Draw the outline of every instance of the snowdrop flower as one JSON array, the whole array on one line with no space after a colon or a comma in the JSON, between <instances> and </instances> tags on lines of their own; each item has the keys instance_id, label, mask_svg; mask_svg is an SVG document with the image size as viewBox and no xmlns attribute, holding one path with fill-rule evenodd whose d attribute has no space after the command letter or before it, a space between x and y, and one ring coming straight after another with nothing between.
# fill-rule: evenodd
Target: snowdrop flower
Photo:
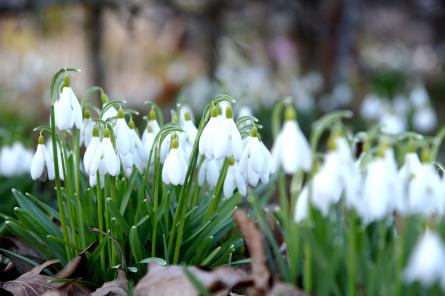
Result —
<instances>
[{"instance_id":1,"label":"snowdrop flower","mask_svg":"<svg viewBox=\"0 0 445 296\"><path fill-rule=\"evenodd\" d=\"M246 182L240 172L239 166L238 165L233 157L229 157L228 160L229 164L226 176L224 182L223 187L223 191L225 198L231 197L236 189L238 189L238 191L241 195L245 196L247 192L247 187Z\"/></svg>"},{"instance_id":2,"label":"snowdrop flower","mask_svg":"<svg viewBox=\"0 0 445 296\"><path fill-rule=\"evenodd\" d=\"M379 122L382 126L382 130L386 133L391 134L396 134L402 132L406 130L406 121L405 117L401 115L394 112L389 111L385 111L381 116L379 120Z\"/></svg>"},{"instance_id":3,"label":"snowdrop flower","mask_svg":"<svg viewBox=\"0 0 445 296\"><path fill-rule=\"evenodd\" d=\"M134 164L138 169L141 173L144 170L145 166L145 149L136 131L134 121L131 119L129 124L130 130L131 146L132 144L131 151L132 155Z\"/></svg>"},{"instance_id":4,"label":"snowdrop flower","mask_svg":"<svg viewBox=\"0 0 445 296\"><path fill-rule=\"evenodd\" d=\"M437 211L443 213L444 208L442 182L440 177L433 166L428 152L424 151L422 156L423 162L417 169L409 185L408 192L408 211L415 214L420 214L428 216Z\"/></svg>"},{"instance_id":5,"label":"snowdrop flower","mask_svg":"<svg viewBox=\"0 0 445 296\"><path fill-rule=\"evenodd\" d=\"M309 207L309 186L311 185L306 185L301 192L298 197L297 202L295 207L294 218L295 222L298 223L302 222L304 220L308 217Z\"/></svg>"},{"instance_id":6,"label":"snowdrop flower","mask_svg":"<svg viewBox=\"0 0 445 296\"><path fill-rule=\"evenodd\" d=\"M445 247L443 242L439 235L436 233L427 229L420 239L417 242L409 258L408 263L403 273L404 281L407 283L418 281L424 286L429 287L437 281L441 281L442 289L445 289L445 272L443 268L445 265Z\"/></svg>"},{"instance_id":7,"label":"snowdrop flower","mask_svg":"<svg viewBox=\"0 0 445 296\"><path fill-rule=\"evenodd\" d=\"M171 141L170 150L165 160L162 171L162 179L165 184L170 185L168 184L175 185L182 185L184 182L187 169L187 164L182 151L179 147L179 142L177 138L173 137Z\"/></svg>"},{"instance_id":8,"label":"snowdrop flower","mask_svg":"<svg viewBox=\"0 0 445 296\"><path fill-rule=\"evenodd\" d=\"M225 117L221 121L221 125L219 131L214 140L214 157L217 159L232 156L238 161L241 157L243 146L242 138L238 129L232 117L232 111L231 107L226 107Z\"/></svg>"},{"instance_id":9,"label":"snowdrop flower","mask_svg":"<svg viewBox=\"0 0 445 296\"><path fill-rule=\"evenodd\" d=\"M396 201L399 200L402 193L402 188L398 177L397 166L392 149L385 146L385 144L381 144L377 157L371 161L368 165L363 187L363 202L362 213L360 213L364 222L369 223L376 220L383 219L393 211L396 205Z\"/></svg>"},{"instance_id":10,"label":"snowdrop flower","mask_svg":"<svg viewBox=\"0 0 445 296\"><path fill-rule=\"evenodd\" d=\"M90 175L96 175L98 172L102 177L106 174L113 176L119 175L120 168L120 164L118 156L115 151L112 143L110 137L110 132L106 127L103 132L103 138L95 153L92 159L90 167Z\"/></svg>"},{"instance_id":11,"label":"snowdrop flower","mask_svg":"<svg viewBox=\"0 0 445 296\"><path fill-rule=\"evenodd\" d=\"M57 141L56 143L57 153L58 166L59 176L61 180L64 180L64 174L62 158L62 154L59 143ZM48 139L45 145L47 150L49 154L52 159L53 167L54 165L53 148L51 139Z\"/></svg>"},{"instance_id":12,"label":"snowdrop flower","mask_svg":"<svg viewBox=\"0 0 445 296\"><path fill-rule=\"evenodd\" d=\"M432 107L428 106L424 106L417 109L416 110L413 117L413 124L416 130L423 132L428 132L433 130L437 125L437 117L436 113Z\"/></svg>"},{"instance_id":13,"label":"snowdrop flower","mask_svg":"<svg viewBox=\"0 0 445 296\"><path fill-rule=\"evenodd\" d=\"M92 138L93 130L94 126L95 128L95 124L94 122L91 118L89 110L85 110L84 113L84 117L82 126L80 134L80 145L84 144L83 145L87 148Z\"/></svg>"},{"instance_id":14,"label":"snowdrop flower","mask_svg":"<svg viewBox=\"0 0 445 296\"><path fill-rule=\"evenodd\" d=\"M213 107L211 111L211 115L210 119L204 128L202 132L201 136L199 140L199 152L201 155L205 155L206 159L214 159L215 142L217 137L219 137L220 129L220 122L218 118L218 111L217 107Z\"/></svg>"},{"instance_id":15,"label":"snowdrop flower","mask_svg":"<svg viewBox=\"0 0 445 296\"><path fill-rule=\"evenodd\" d=\"M417 108L427 105L430 101L430 98L425 88L422 84L418 84L415 88L413 88L410 94L410 98L413 105Z\"/></svg>"},{"instance_id":16,"label":"snowdrop flower","mask_svg":"<svg viewBox=\"0 0 445 296\"><path fill-rule=\"evenodd\" d=\"M107 121L108 119L115 118L118 114L118 112L114 106L112 106L106 110L102 115L102 120ZM104 105L109 102L109 99L105 92L101 91L100 96L101 101L103 105Z\"/></svg>"},{"instance_id":17,"label":"snowdrop flower","mask_svg":"<svg viewBox=\"0 0 445 296\"><path fill-rule=\"evenodd\" d=\"M264 183L268 182L272 167L271 168L272 158L269 151L259 139L259 135L256 128L254 127L251 132L251 135L247 139L246 145L243 151L239 165L241 173L243 176L251 186L257 186L260 179Z\"/></svg>"},{"instance_id":18,"label":"snowdrop flower","mask_svg":"<svg viewBox=\"0 0 445 296\"><path fill-rule=\"evenodd\" d=\"M44 136L40 135L38 140L38 144L36 152L32 160L31 165L30 171L32 179L35 180L40 179L45 180L47 176L49 180L53 180L55 176L54 173L54 166L53 162L52 157L48 151L45 146L45 141Z\"/></svg>"},{"instance_id":19,"label":"snowdrop flower","mask_svg":"<svg viewBox=\"0 0 445 296\"><path fill-rule=\"evenodd\" d=\"M382 99L376 95L374 94L368 94L364 99L362 104L361 107L361 113L362 117L368 120L372 120L376 119L380 117L382 111L386 109L386 107Z\"/></svg>"},{"instance_id":20,"label":"snowdrop flower","mask_svg":"<svg viewBox=\"0 0 445 296\"><path fill-rule=\"evenodd\" d=\"M183 148L186 158L189 159L190 155L191 155L197 134L197 129L193 123L190 113L186 112L184 114L184 120L182 124L183 130L184 128L184 133L180 133L180 136L181 144Z\"/></svg>"},{"instance_id":21,"label":"snowdrop flower","mask_svg":"<svg viewBox=\"0 0 445 296\"><path fill-rule=\"evenodd\" d=\"M401 197L397 202L396 207L397 211L403 214L406 214L408 209L408 203L409 185L417 172L422 166L418 156L416 152L410 152L405 155L405 160L403 165L400 169L398 173L398 177L401 183L403 193Z\"/></svg>"},{"instance_id":22,"label":"snowdrop flower","mask_svg":"<svg viewBox=\"0 0 445 296\"><path fill-rule=\"evenodd\" d=\"M90 175L89 179L89 183L90 187L94 187L97 183L97 176L95 175ZM105 179L104 175L99 175L100 185L101 188L104 188L104 183Z\"/></svg>"},{"instance_id":23,"label":"snowdrop flower","mask_svg":"<svg viewBox=\"0 0 445 296\"><path fill-rule=\"evenodd\" d=\"M152 129L151 126L147 125L146 129L145 129L143 134L142 141L141 140L143 147L144 154L143 152L144 161L147 162L150 155L150 153L152 150L156 135L154 134Z\"/></svg>"},{"instance_id":24,"label":"snowdrop flower","mask_svg":"<svg viewBox=\"0 0 445 296\"><path fill-rule=\"evenodd\" d=\"M144 138L147 132L148 132L148 128L150 128L151 132L156 136L160 130L160 127L158 122L157 121L156 116L156 112L153 110L152 109L149 113L147 124L147 126L143 134L143 136L142 141L145 142L145 140Z\"/></svg>"},{"instance_id":25,"label":"snowdrop flower","mask_svg":"<svg viewBox=\"0 0 445 296\"><path fill-rule=\"evenodd\" d=\"M300 170L308 171L310 169L312 160L311 151L309 144L295 119L296 117L295 110L289 106L286 111L284 124L280 132L275 141L272 151L272 158L275 172L281 167L282 167L287 174L292 174Z\"/></svg>"},{"instance_id":26,"label":"snowdrop flower","mask_svg":"<svg viewBox=\"0 0 445 296\"><path fill-rule=\"evenodd\" d=\"M180 124L183 125L187 121L191 121L192 123L194 122L194 118L193 113L190 107L186 105L183 106L182 105L179 111L179 116Z\"/></svg>"},{"instance_id":27,"label":"snowdrop flower","mask_svg":"<svg viewBox=\"0 0 445 296\"><path fill-rule=\"evenodd\" d=\"M198 183L201 187L206 182L211 188L215 187L217 183L222 165L222 159L220 160L214 160L216 159L210 160L204 159L204 160L199 170L198 179Z\"/></svg>"},{"instance_id":28,"label":"snowdrop flower","mask_svg":"<svg viewBox=\"0 0 445 296\"><path fill-rule=\"evenodd\" d=\"M0 174L7 177L11 177L15 176L20 175L29 171L34 153L24 147L22 143L18 142L14 142L11 146L4 146L0 151Z\"/></svg>"},{"instance_id":29,"label":"snowdrop flower","mask_svg":"<svg viewBox=\"0 0 445 296\"><path fill-rule=\"evenodd\" d=\"M118 112L118 116L114 130L116 144L116 148L119 153L123 155L130 153L131 146L130 139L130 129L124 117L124 112L121 108Z\"/></svg>"},{"instance_id":30,"label":"snowdrop flower","mask_svg":"<svg viewBox=\"0 0 445 296\"><path fill-rule=\"evenodd\" d=\"M60 130L70 129L74 126L79 129L82 127L82 110L77 98L74 93L70 85L70 80L68 74L64 78L62 90L59 97L59 100L54 103L55 121L56 127Z\"/></svg>"},{"instance_id":31,"label":"snowdrop flower","mask_svg":"<svg viewBox=\"0 0 445 296\"><path fill-rule=\"evenodd\" d=\"M85 172L86 174L95 177L96 176L91 174L91 165L94 155L95 157L96 152L100 145L99 132L98 128L94 126L92 133L92 138L89 144L86 149L85 153L84 154L84 166ZM90 184L92 187L91 183L90 181Z\"/></svg>"}]
</instances>

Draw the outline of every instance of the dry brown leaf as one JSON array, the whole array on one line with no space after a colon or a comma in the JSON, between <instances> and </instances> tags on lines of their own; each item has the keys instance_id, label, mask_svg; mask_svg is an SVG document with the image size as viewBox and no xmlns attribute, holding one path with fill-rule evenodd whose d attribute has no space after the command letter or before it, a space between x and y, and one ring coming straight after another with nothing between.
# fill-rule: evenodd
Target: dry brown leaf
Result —
<instances>
[{"instance_id":1,"label":"dry brown leaf","mask_svg":"<svg viewBox=\"0 0 445 296\"><path fill-rule=\"evenodd\" d=\"M18 239L10 237L0 237L0 248L2 248L32 260L38 263L40 263L44 261L40 254L33 249L29 247L24 243ZM26 262L14 256L8 256L11 262L13 262L14 266L18 273L18 274L22 274L32 269L33 266Z\"/></svg>"},{"instance_id":2,"label":"dry brown leaf","mask_svg":"<svg viewBox=\"0 0 445 296\"><path fill-rule=\"evenodd\" d=\"M126 296L128 293L128 282L127 277L124 271L120 269L119 268L117 278L113 281L108 282L104 283L102 287L99 288L90 295L93 296L104 296L108 295L119 296Z\"/></svg>"},{"instance_id":3,"label":"dry brown leaf","mask_svg":"<svg viewBox=\"0 0 445 296\"><path fill-rule=\"evenodd\" d=\"M147 295L154 296L197 296L199 293L184 272L184 267L176 265L166 266L162 266L155 264L150 264L148 273L139 281L134 290L134 296L143 296ZM241 284L250 283L251 279L243 270L224 267L218 268L210 272L201 270L195 267L188 267L188 269L204 287L214 294L227 295L228 291L234 287Z\"/></svg>"},{"instance_id":4,"label":"dry brown leaf","mask_svg":"<svg viewBox=\"0 0 445 296\"><path fill-rule=\"evenodd\" d=\"M234 220L244 237L252 262L252 275L254 283L254 287L249 292L250 295L265 295L269 288L270 273L267 267L267 259L264 250L264 244L263 246L264 239L262 233L258 229L253 221L249 219L243 211L239 210L234 213Z\"/></svg>"},{"instance_id":5,"label":"dry brown leaf","mask_svg":"<svg viewBox=\"0 0 445 296\"><path fill-rule=\"evenodd\" d=\"M289 284L280 282L277 282L268 293L269 296L306 296L306 294L300 290Z\"/></svg>"},{"instance_id":6,"label":"dry brown leaf","mask_svg":"<svg viewBox=\"0 0 445 296\"><path fill-rule=\"evenodd\" d=\"M84 289L80 287L74 287L78 285L74 283L65 283L56 280L58 279L70 277L76 270L82 260L82 256L77 256L71 261L59 273L54 276L49 276L40 274L44 269L59 262L58 260L49 260L25 273L15 279L4 283L2 287L5 290L17 296L42 295L46 292L53 292L57 291L63 293L60 295L89 295L79 293L73 294L68 291L73 290L80 291Z\"/></svg>"}]
</instances>

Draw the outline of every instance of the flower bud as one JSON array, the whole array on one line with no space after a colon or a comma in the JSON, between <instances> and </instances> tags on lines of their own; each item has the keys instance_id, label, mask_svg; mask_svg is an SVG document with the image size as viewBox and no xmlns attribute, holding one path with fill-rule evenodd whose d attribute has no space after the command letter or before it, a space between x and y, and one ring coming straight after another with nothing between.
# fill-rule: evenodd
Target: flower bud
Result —
<instances>
[{"instance_id":1,"label":"flower bud","mask_svg":"<svg viewBox=\"0 0 445 296\"><path fill-rule=\"evenodd\" d=\"M185 121L190 121L191 120L191 116L189 112L187 110L184 114L184 117Z\"/></svg>"},{"instance_id":2,"label":"flower bud","mask_svg":"<svg viewBox=\"0 0 445 296\"><path fill-rule=\"evenodd\" d=\"M226 109L226 118L230 119L231 117L232 119L232 108L228 106Z\"/></svg>"},{"instance_id":3,"label":"flower bud","mask_svg":"<svg viewBox=\"0 0 445 296\"><path fill-rule=\"evenodd\" d=\"M96 125L93 129L93 133L92 131L93 137L99 137L99 130L97 126Z\"/></svg>"},{"instance_id":4,"label":"flower bud","mask_svg":"<svg viewBox=\"0 0 445 296\"><path fill-rule=\"evenodd\" d=\"M65 74L64 76L63 83L63 87L70 87L71 85L71 83L70 78L68 74Z\"/></svg>"},{"instance_id":5,"label":"flower bud","mask_svg":"<svg viewBox=\"0 0 445 296\"><path fill-rule=\"evenodd\" d=\"M296 120L296 112L294 108L290 106L288 106L285 111L285 116L284 116L286 121L289 120Z\"/></svg>"},{"instance_id":6,"label":"flower bud","mask_svg":"<svg viewBox=\"0 0 445 296\"><path fill-rule=\"evenodd\" d=\"M218 108L214 106L213 108L212 106L211 113L211 117L217 117L219 113Z\"/></svg>"},{"instance_id":7,"label":"flower bud","mask_svg":"<svg viewBox=\"0 0 445 296\"><path fill-rule=\"evenodd\" d=\"M120 108L118 112L117 118L124 118L124 112L122 108Z\"/></svg>"},{"instance_id":8,"label":"flower bud","mask_svg":"<svg viewBox=\"0 0 445 296\"><path fill-rule=\"evenodd\" d=\"M156 120L156 113L152 108L149 113L149 120Z\"/></svg>"},{"instance_id":9,"label":"flower bud","mask_svg":"<svg viewBox=\"0 0 445 296\"><path fill-rule=\"evenodd\" d=\"M41 133L38 139L38 144L45 144L45 139L43 135Z\"/></svg>"},{"instance_id":10,"label":"flower bud","mask_svg":"<svg viewBox=\"0 0 445 296\"><path fill-rule=\"evenodd\" d=\"M103 132L104 139L105 138L109 138L110 136L110 132L108 128L105 128Z\"/></svg>"}]
</instances>

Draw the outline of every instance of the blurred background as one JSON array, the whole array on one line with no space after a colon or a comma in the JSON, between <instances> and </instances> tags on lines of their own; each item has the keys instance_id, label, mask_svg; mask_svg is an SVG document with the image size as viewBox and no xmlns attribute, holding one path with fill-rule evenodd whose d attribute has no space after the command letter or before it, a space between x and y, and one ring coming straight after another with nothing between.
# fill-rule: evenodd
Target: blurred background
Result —
<instances>
[{"instance_id":1,"label":"blurred background","mask_svg":"<svg viewBox=\"0 0 445 296\"><path fill-rule=\"evenodd\" d=\"M146 115L143 102L151 99L167 110L179 99L191 105L198 113L205 103L217 93L226 92L266 120L274 101L289 95L299 110L306 132L313 119L331 110L348 108L355 112L357 129L379 122L391 133L409 129L432 134L442 123L441 112L445 107L443 96L445 92L445 2L441 0L260 0L125 0L0 0L0 120L5 134L1 141L29 140L32 127L48 120L49 88L51 75L63 66L76 66L84 70L73 78L73 87L79 98L92 85L102 86L111 98L123 98Z\"/></svg>"}]
</instances>

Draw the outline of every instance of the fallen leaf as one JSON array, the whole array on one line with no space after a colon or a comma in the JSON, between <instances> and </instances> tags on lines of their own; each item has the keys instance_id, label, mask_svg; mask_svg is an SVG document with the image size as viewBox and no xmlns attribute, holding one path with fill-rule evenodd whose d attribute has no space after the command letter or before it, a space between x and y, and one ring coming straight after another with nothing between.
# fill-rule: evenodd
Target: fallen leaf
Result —
<instances>
[{"instance_id":1,"label":"fallen leaf","mask_svg":"<svg viewBox=\"0 0 445 296\"><path fill-rule=\"evenodd\" d=\"M147 295L154 296L196 296L200 294L184 272L184 266L173 265L167 266L162 266L155 264L150 264L148 273L139 281L134 290L134 296L143 296ZM244 270L225 267L217 268L212 271L204 271L194 267L186 267L200 283L213 294L227 295L230 290L234 287L243 284L251 283L251 280Z\"/></svg>"},{"instance_id":2,"label":"fallen leaf","mask_svg":"<svg viewBox=\"0 0 445 296\"><path fill-rule=\"evenodd\" d=\"M291 285L286 283L278 282L277 281L268 294L270 296L307 296L305 293Z\"/></svg>"},{"instance_id":3,"label":"fallen leaf","mask_svg":"<svg viewBox=\"0 0 445 296\"><path fill-rule=\"evenodd\" d=\"M4 249L11 252L27 258L38 263L43 262L43 258L38 252L33 249L29 247L24 243L18 239L10 237L0 237L0 248ZM18 274L22 274L32 269L34 266L23 260L22 260L16 256L11 255L7 254L2 254L9 258L11 262L13 262L14 266L18 273Z\"/></svg>"},{"instance_id":4,"label":"fallen leaf","mask_svg":"<svg viewBox=\"0 0 445 296\"><path fill-rule=\"evenodd\" d=\"M59 262L58 260L49 260L14 279L3 284L2 288L16 296L41 295L47 292L58 292L58 295L89 295L89 293L80 293L80 291L88 291L74 282L67 283L59 280L70 277L76 270L80 264L83 256L76 256L60 271L54 276L44 275L40 274L44 269Z\"/></svg>"},{"instance_id":5,"label":"fallen leaf","mask_svg":"<svg viewBox=\"0 0 445 296\"><path fill-rule=\"evenodd\" d=\"M233 217L245 240L252 262L252 276L254 283L253 288L249 290L249 295L265 295L269 288L270 273L267 267L267 259L264 250L264 239L262 233L258 229L253 221L249 219L243 211L239 210L234 213Z\"/></svg>"},{"instance_id":6,"label":"fallen leaf","mask_svg":"<svg viewBox=\"0 0 445 296\"><path fill-rule=\"evenodd\" d=\"M108 295L119 296L126 296L128 293L128 282L127 277L124 271L120 269L118 269L118 274L117 278L113 281L107 282L102 285L103 286L99 288L90 295L92 296L104 296Z\"/></svg>"}]
</instances>

